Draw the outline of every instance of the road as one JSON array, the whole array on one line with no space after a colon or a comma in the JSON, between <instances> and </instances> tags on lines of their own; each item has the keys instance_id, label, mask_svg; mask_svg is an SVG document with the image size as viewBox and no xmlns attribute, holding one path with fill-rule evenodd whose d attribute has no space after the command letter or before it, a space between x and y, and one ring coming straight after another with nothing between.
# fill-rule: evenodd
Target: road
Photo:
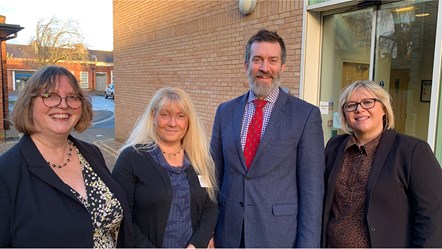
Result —
<instances>
[{"instance_id":1,"label":"road","mask_svg":"<svg viewBox=\"0 0 442 249\"><path fill-rule=\"evenodd\" d=\"M113 139L115 138L114 125L115 127L114 114L114 99L105 99L103 95L99 95L99 94L95 92L91 92L89 95L91 99L94 112L93 125L85 131L80 134L73 132L73 135L78 138L92 143L97 140L102 140Z\"/></svg>"}]
</instances>

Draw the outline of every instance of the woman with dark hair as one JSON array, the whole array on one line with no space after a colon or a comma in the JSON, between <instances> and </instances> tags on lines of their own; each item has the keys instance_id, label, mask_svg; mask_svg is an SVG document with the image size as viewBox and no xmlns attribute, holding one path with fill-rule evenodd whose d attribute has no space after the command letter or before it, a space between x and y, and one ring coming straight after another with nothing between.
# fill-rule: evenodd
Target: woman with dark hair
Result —
<instances>
[{"instance_id":1,"label":"woman with dark hair","mask_svg":"<svg viewBox=\"0 0 442 249\"><path fill-rule=\"evenodd\" d=\"M75 77L67 69L57 66L48 66L34 73L20 93L12 114L12 120L17 130L24 134L20 141L0 157L0 247L58 247L111 248L119 246L132 247L131 220L130 212L124 193L118 184L112 177L97 146L78 140L69 134L73 130L81 132L91 125L93 112L91 103L79 86Z\"/></svg>"}]
</instances>

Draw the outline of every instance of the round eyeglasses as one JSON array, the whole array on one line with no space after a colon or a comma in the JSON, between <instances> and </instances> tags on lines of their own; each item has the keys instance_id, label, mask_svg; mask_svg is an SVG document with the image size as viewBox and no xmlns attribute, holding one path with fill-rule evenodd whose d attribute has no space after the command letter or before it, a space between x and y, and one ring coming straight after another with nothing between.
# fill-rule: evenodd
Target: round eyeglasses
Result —
<instances>
[{"instance_id":1,"label":"round eyeglasses","mask_svg":"<svg viewBox=\"0 0 442 249\"><path fill-rule=\"evenodd\" d=\"M359 104L362 108L366 109L370 109L374 107L376 101L380 102L380 100L375 98L366 98L368 99L364 99L360 102L350 102L344 103L342 107L344 111L348 112L352 112L357 110Z\"/></svg>"},{"instance_id":2,"label":"round eyeglasses","mask_svg":"<svg viewBox=\"0 0 442 249\"><path fill-rule=\"evenodd\" d=\"M68 96L62 97L58 94L57 93L53 93L49 94L48 93L44 94L40 94L39 96L41 96L44 104L48 107L58 107L61 103L64 98L67 106L72 109L76 109L82 106L83 98L79 96L70 95Z\"/></svg>"}]
</instances>

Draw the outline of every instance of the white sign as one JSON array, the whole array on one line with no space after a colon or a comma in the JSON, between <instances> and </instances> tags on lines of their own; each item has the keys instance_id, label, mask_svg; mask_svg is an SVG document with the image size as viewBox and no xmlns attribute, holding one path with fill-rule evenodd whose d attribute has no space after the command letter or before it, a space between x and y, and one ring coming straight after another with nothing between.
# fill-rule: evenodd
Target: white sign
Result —
<instances>
[{"instance_id":1,"label":"white sign","mask_svg":"<svg viewBox=\"0 0 442 249\"><path fill-rule=\"evenodd\" d=\"M319 108L322 115L327 115L329 112L329 102L327 101L320 101L320 105Z\"/></svg>"}]
</instances>

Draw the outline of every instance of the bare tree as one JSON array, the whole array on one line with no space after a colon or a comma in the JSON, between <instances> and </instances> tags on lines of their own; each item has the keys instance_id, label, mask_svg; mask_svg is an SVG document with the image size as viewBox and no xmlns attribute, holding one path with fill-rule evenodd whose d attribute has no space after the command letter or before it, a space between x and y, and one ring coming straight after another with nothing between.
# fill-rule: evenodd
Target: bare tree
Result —
<instances>
[{"instance_id":1,"label":"bare tree","mask_svg":"<svg viewBox=\"0 0 442 249\"><path fill-rule=\"evenodd\" d=\"M34 69L38 69L44 66L56 64L61 62L66 63L77 62L87 62L89 59L89 53L83 37L78 27L78 23L76 20L70 19L64 22L54 16L48 20L40 18L35 28L35 36L30 39L29 48L26 52L26 58L30 58L25 61L25 63Z\"/></svg>"}]
</instances>

